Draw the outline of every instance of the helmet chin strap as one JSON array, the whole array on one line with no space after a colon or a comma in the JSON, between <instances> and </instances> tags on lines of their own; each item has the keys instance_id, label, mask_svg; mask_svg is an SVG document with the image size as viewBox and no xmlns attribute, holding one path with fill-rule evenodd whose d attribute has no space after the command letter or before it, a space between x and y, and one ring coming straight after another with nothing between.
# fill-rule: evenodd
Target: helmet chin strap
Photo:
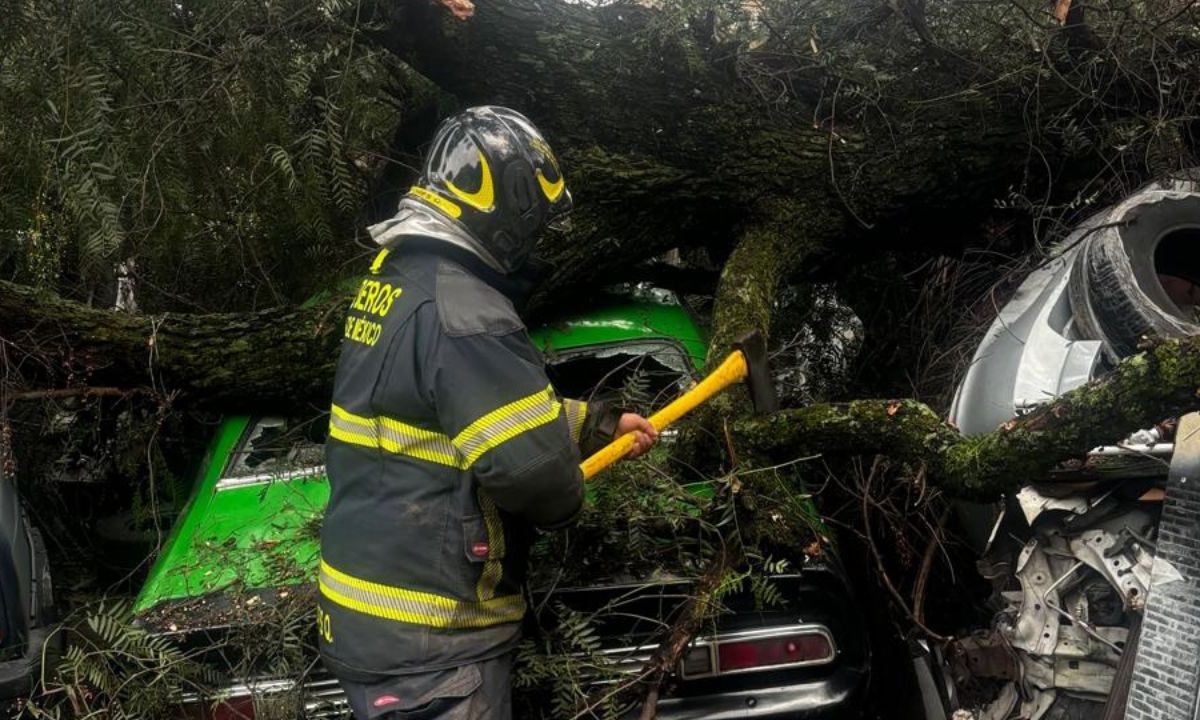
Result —
<instances>
[{"instance_id":1,"label":"helmet chin strap","mask_svg":"<svg viewBox=\"0 0 1200 720\"><path fill-rule=\"evenodd\" d=\"M498 273L506 274L512 271L499 262L478 239L459 223L412 197L406 197L401 200L396 215L382 222L367 227L367 231L379 246L394 246L402 243L405 236L421 236L441 241L469 251Z\"/></svg>"}]
</instances>

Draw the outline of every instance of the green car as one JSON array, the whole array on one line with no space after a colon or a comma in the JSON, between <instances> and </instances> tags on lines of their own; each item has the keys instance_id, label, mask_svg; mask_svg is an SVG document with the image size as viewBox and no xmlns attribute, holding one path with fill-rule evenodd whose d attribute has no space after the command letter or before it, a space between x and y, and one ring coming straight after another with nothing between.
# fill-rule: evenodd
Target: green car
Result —
<instances>
[{"instance_id":1,"label":"green car","mask_svg":"<svg viewBox=\"0 0 1200 720\"><path fill-rule=\"evenodd\" d=\"M134 604L139 621L154 631L188 637L236 627L273 627L289 621L277 611L280 606L297 605L306 627L312 625L311 606L319 557L319 523L330 492L323 465L323 445L328 422L328 410L297 418L271 416L267 408L262 416L226 416L216 429L191 498L173 528ZM732 682L715 696L691 696L661 700L659 717L700 717L694 707L746 707L747 692L758 694L753 717L783 717L797 709L841 711L865 683L867 652L842 573L834 567L814 567L781 579L783 589L809 610L798 623L795 609L778 620L762 613L733 620L727 642L756 644L804 641L813 650L807 657L731 669ZM533 329L530 337L545 354L548 375L561 396L582 398L619 397L633 386L648 404L659 406L692 384L708 348L694 320L671 293L653 288L608 297L586 312ZM219 696L229 717L254 717L258 694L300 687L303 700L294 714L309 717L348 717L336 683L318 667L301 677L281 677L280 669L243 664ZM713 654L709 669L702 673L709 683L722 673L719 660L726 635L698 640L697 647ZM613 652L629 652L629 628L612 633ZM590 594L592 600L623 589L613 587L572 589ZM196 696L197 707L212 700Z\"/></svg>"},{"instance_id":2,"label":"green car","mask_svg":"<svg viewBox=\"0 0 1200 720\"><path fill-rule=\"evenodd\" d=\"M319 547L316 530L330 491L323 469L323 446L329 412L301 418L231 416L221 421L203 464L198 486L175 526L136 600L135 611L145 617L164 616L167 607L231 589L271 591L308 582L315 576ZM572 397L615 392L635 370L651 375L661 391L685 382L704 361L705 345L693 320L677 303L644 295L639 299L625 298L574 319L537 328L530 336L547 357L549 373L561 395ZM193 611L173 624L196 625L199 621ZM593 387L593 378L607 378L599 390Z\"/></svg>"}]
</instances>

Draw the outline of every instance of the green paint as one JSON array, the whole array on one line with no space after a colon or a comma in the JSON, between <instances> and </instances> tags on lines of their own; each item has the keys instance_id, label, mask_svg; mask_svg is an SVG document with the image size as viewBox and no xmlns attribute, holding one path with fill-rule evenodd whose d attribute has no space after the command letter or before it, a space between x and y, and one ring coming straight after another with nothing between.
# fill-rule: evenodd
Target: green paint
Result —
<instances>
[{"instance_id":1,"label":"green paint","mask_svg":"<svg viewBox=\"0 0 1200 720\"><path fill-rule=\"evenodd\" d=\"M615 302L581 316L533 328L530 335L535 345L552 359L555 353L628 342L661 340L682 347L697 368L703 366L707 345L693 320L678 304L648 300L633 300L622 298Z\"/></svg>"},{"instance_id":2,"label":"green paint","mask_svg":"<svg viewBox=\"0 0 1200 720\"><path fill-rule=\"evenodd\" d=\"M135 602L135 611L144 612L163 602L218 592L282 587L312 581L319 557L319 541L315 530L330 491L326 477L307 477L218 490L217 486L243 436L251 429L251 419L243 415L224 418L211 444L193 495L172 531ZM683 308L674 303L621 298L583 315L534 329L530 337L548 355L622 343L664 342L683 349L695 368L704 363L705 347L699 330ZM711 495L711 488L702 484L695 492Z\"/></svg>"},{"instance_id":3,"label":"green paint","mask_svg":"<svg viewBox=\"0 0 1200 720\"><path fill-rule=\"evenodd\" d=\"M318 548L314 533L305 532L319 517L328 499L328 484L324 477L271 481L265 484L217 490L217 485L251 419L245 416L227 417L219 427L202 468L202 474L193 495L171 533L136 600L135 611L142 612L162 601L196 596L231 588L264 588L296 584L309 579L315 570Z\"/></svg>"}]
</instances>

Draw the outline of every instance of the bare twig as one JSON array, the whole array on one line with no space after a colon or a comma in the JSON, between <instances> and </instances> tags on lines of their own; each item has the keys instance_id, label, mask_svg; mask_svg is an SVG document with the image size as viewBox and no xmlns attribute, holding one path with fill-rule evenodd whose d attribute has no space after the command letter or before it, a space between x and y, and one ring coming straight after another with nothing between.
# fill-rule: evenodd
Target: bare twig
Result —
<instances>
[{"instance_id":1,"label":"bare twig","mask_svg":"<svg viewBox=\"0 0 1200 720\"><path fill-rule=\"evenodd\" d=\"M643 685L648 688L642 700L643 706L640 720L653 720L660 686L664 678L677 666L689 644L706 618L710 616L715 599L715 594L725 576L730 561L729 550L723 549L718 552L696 584L695 592L683 606L679 615L664 639L643 668L641 675L647 679Z\"/></svg>"},{"instance_id":2,"label":"bare twig","mask_svg":"<svg viewBox=\"0 0 1200 720\"><path fill-rule=\"evenodd\" d=\"M920 624L924 624L924 602L928 581L940 542L940 534L943 530L950 515L951 509L948 505L940 515L936 525L935 531L930 539L923 557L915 584L913 596L913 612L916 622Z\"/></svg>"},{"instance_id":3,"label":"bare twig","mask_svg":"<svg viewBox=\"0 0 1200 720\"><path fill-rule=\"evenodd\" d=\"M467 20L473 16L475 11L475 5L469 0L440 0L441 4L447 8L455 18L461 21Z\"/></svg>"},{"instance_id":4,"label":"bare twig","mask_svg":"<svg viewBox=\"0 0 1200 720\"><path fill-rule=\"evenodd\" d=\"M1053 15L1061 27L1066 24L1073 0L1057 0Z\"/></svg>"},{"instance_id":5,"label":"bare twig","mask_svg":"<svg viewBox=\"0 0 1200 720\"><path fill-rule=\"evenodd\" d=\"M138 388L98 387L77 387L71 388L32 390L8 394L7 399L15 401L40 400L53 400L77 397L126 397L148 391Z\"/></svg>"},{"instance_id":6,"label":"bare twig","mask_svg":"<svg viewBox=\"0 0 1200 720\"><path fill-rule=\"evenodd\" d=\"M916 627L932 639L941 642L949 642L949 638L933 631L916 617L892 582L884 566L882 558L874 539L871 528L870 519L871 498L870 493L870 488L882 465L882 456L877 456L873 462L862 490L861 499L861 510L865 536L879 576L892 598Z\"/></svg>"},{"instance_id":7,"label":"bare twig","mask_svg":"<svg viewBox=\"0 0 1200 720\"><path fill-rule=\"evenodd\" d=\"M657 703L660 691L659 686L654 686L647 695L642 710L639 716L639 720L652 720L656 717Z\"/></svg>"}]
</instances>

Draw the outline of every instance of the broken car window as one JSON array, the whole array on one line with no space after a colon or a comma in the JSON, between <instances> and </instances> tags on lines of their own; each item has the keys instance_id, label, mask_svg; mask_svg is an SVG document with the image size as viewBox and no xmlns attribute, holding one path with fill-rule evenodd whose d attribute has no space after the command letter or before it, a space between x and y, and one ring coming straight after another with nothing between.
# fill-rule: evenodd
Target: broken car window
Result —
<instances>
[{"instance_id":1,"label":"broken car window","mask_svg":"<svg viewBox=\"0 0 1200 720\"><path fill-rule=\"evenodd\" d=\"M595 348L550 358L547 364L547 373L560 396L590 401L609 401L631 410L647 414L660 407L691 385L690 366L683 350L671 344L638 342Z\"/></svg>"},{"instance_id":2,"label":"broken car window","mask_svg":"<svg viewBox=\"0 0 1200 720\"><path fill-rule=\"evenodd\" d=\"M276 474L290 474L304 469L321 467L323 463L323 451L329 418L325 414L301 420L290 418L268 417L254 419L249 426L237 451L232 454L229 466L224 474L227 479Z\"/></svg>"}]
</instances>

